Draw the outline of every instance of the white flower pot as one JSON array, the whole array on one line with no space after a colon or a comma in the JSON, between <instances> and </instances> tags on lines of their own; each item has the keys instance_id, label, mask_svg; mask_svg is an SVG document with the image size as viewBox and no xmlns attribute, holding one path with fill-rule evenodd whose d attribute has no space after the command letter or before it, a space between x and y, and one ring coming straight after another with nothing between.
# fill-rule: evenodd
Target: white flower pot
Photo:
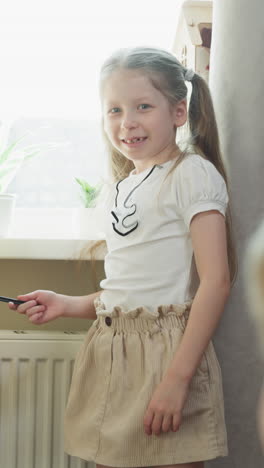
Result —
<instances>
[{"instance_id":1,"label":"white flower pot","mask_svg":"<svg viewBox=\"0 0 264 468\"><path fill-rule=\"evenodd\" d=\"M0 192L0 237L7 237L10 231L12 224L14 212L16 198L15 194L2 193L2 195Z\"/></svg>"}]
</instances>

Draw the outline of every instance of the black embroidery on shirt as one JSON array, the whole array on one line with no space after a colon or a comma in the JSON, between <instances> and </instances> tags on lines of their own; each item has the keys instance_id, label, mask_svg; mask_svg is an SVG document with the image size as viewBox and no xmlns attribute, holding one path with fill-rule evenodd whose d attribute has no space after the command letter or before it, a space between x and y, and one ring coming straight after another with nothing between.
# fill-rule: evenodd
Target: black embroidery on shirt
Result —
<instances>
[{"instance_id":1,"label":"black embroidery on shirt","mask_svg":"<svg viewBox=\"0 0 264 468\"><path fill-rule=\"evenodd\" d=\"M152 173L156 167L163 168L159 165L154 165L152 168L142 181L131 190L127 196L123 203L124 208L128 210L133 210L121 219L119 219L115 211L111 211L111 213L114 218L116 222L112 222L113 229L116 233L122 236L126 236L133 232L138 227L139 223L137 220L129 224L124 223L128 218L136 213L137 209L136 204L134 203L128 207L127 203L129 199L134 192ZM118 205L119 185L125 179L122 179L117 183L116 188L115 206L117 209ZM120 227L120 223L126 231L122 233L118 228L118 224Z\"/></svg>"}]
</instances>

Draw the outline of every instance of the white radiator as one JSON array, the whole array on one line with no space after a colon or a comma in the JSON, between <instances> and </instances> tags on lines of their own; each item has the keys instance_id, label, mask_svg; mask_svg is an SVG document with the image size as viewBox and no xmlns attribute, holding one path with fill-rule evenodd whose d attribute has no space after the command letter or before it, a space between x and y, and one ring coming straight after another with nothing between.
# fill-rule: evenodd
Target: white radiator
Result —
<instances>
[{"instance_id":1,"label":"white radiator","mask_svg":"<svg viewBox=\"0 0 264 468\"><path fill-rule=\"evenodd\" d=\"M67 399L75 355L84 337L84 333L74 332L17 331L1 330L0 335L0 467L11 468L93 468L94 464L83 461L75 457L71 457L65 454L63 448L63 425L64 411Z\"/></svg>"}]
</instances>

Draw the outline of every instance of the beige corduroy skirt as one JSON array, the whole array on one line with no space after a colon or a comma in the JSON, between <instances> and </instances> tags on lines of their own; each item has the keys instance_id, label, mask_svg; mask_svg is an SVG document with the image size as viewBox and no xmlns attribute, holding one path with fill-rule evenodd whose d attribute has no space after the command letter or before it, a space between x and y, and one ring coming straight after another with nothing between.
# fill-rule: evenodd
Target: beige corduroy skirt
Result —
<instances>
[{"instance_id":1,"label":"beige corduroy skirt","mask_svg":"<svg viewBox=\"0 0 264 468\"><path fill-rule=\"evenodd\" d=\"M114 467L137 467L184 463L207 460L228 455L221 373L211 341L190 384L188 397L183 410L181 425L177 432L169 432L158 435L148 435L144 433L143 418L154 391L170 363L183 335L190 311L191 303L180 305L161 306L157 307L158 317L152 317L144 307L140 307L125 314L116 306L110 315L106 315L104 306L98 298L95 303L99 317L93 323L76 358L65 418L65 452L82 459Z\"/></svg>"}]
</instances>

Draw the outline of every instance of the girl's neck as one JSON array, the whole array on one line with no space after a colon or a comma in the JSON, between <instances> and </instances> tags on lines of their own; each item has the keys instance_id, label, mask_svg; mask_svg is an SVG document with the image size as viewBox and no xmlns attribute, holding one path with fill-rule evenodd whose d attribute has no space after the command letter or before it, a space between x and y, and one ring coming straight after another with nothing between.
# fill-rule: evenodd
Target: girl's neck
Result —
<instances>
[{"instance_id":1,"label":"girl's neck","mask_svg":"<svg viewBox=\"0 0 264 468\"><path fill-rule=\"evenodd\" d=\"M149 160L132 162L135 164L135 169L131 173L136 175L139 174L152 167L155 165L161 165L171 160L174 160L178 158L181 152L178 146L174 150L167 155L166 155Z\"/></svg>"}]
</instances>

